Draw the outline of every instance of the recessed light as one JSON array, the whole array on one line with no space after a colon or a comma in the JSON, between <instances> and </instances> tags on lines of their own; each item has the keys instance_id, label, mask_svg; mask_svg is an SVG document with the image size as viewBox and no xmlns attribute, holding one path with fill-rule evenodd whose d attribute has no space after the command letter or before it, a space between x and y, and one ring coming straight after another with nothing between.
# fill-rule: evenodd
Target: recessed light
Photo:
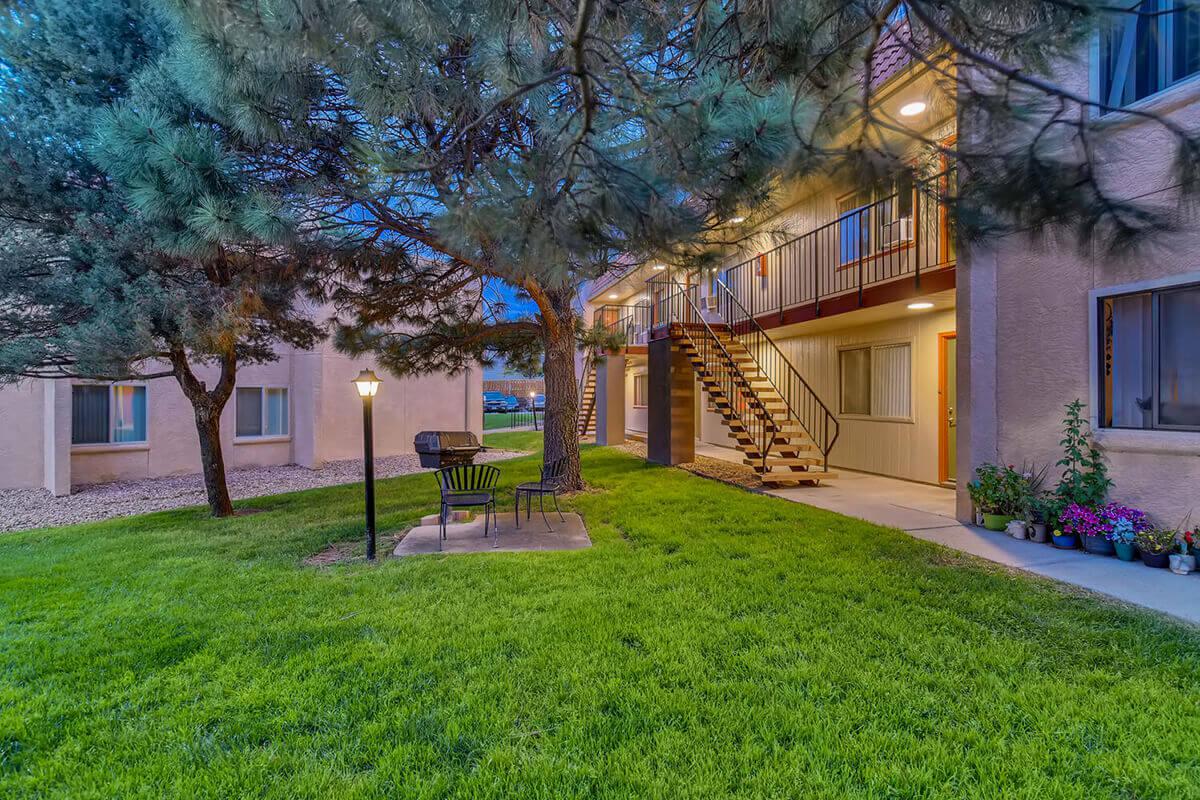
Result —
<instances>
[{"instance_id":1,"label":"recessed light","mask_svg":"<svg viewBox=\"0 0 1200 800\"><path fill-rule=\"evenodd\" d=\"M618 299L618 294L614 293L610 293L608 296L609 299L614 299L612 300Z\"/></svg>"},{"instance_id":2,"label":"recessed light","mask_svg":"<svg viewBox=\"0 0 1200 800\"><path fill-rule=\"evenodd\" d=\"M745 221L746 218L743 216L737 216L730 218L729 222L733 224L739 224Z\"/></svg>"},{"instance_id":3,"label":"recessed light","mask_svg":"<svg viewBox=\"0 0 1200 800\"><path fill-rule=\"evenodd\" d=\"M904 105L899 109L899 113L903 116L909 117L918 115L925 111L927 107L926 103L922 101L913 101Z\"/></svg>"},{"instance_id":4,"label":"recessed light","mask_svg":"<svg viewBox=\"0 0 1200 800\"><path fill-rule=\"evenodd\" d=\"M653 269L657 271L662 271L666 270L666 265L662 264L654 264Z\"/></svg>"},{"instance_id":5,"label":"recessed light","mask_svg":"<svg viewBox=\"0 0 1200 800\"><path fill-rule=\"evenodd\" d=\"M915 302L907 305L908 310L925 310L933 308L934 304L931 302Z\"/></svg>"}]
</instances>

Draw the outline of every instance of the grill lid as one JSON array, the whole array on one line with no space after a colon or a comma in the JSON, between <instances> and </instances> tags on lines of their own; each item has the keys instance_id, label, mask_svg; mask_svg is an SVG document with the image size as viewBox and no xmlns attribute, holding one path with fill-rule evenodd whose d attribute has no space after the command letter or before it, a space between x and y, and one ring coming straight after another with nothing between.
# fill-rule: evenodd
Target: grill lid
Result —
<instances>
[{"instance_id":1,"label":"grill lid","mask_svg":"<svg viewBox=\"0 0 1200 800\"><path fill-rule=\"evenodd\" d=\"M469 431L421 431L414 438L414 448L417 453L428 453L447 452L457 450L480 450L481 446L475 434Z\"/></svg>"}]
</instances>

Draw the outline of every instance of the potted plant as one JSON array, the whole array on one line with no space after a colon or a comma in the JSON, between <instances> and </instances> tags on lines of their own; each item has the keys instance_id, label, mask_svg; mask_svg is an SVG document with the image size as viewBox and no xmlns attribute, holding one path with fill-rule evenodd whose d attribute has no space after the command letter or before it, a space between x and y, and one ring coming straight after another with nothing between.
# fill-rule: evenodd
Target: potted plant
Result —
<instances>
[{"instance_id":1,"label":"potted plant","mask_svg":"<svg viewBox=\"0 0 1200 800\"><path fill-rule=\"evenodd\" d=\"M1127 519L1118 519L1114 524L1108 535L1113 544L1116 556L1123 561L1132 562L1136 555L1136 544L1138 532L1131 521Z\"/></svg>"},{"instance_id":2,"label":"potted plant","mask_svg":"<svg viewBox=\"0 0 1200 800\"><path fill-rule=\"evenodd\" d=\"M1175 540L1179 549L1179 553L1174 553L1169 556L1169 565L1172 572L1185 576L1196 569L1196 558L1193 551L1196 533L1192 531L1181 531L1176 535Z\"/></svg>"},{"instance_id":3,"label":"potted plant","mask_svg":"<svg viewBox=\"0 0 1200 800\"><path fill-rule=\"evenodd\" d=\"M975 524L982 526L984 522L982 506L982 490L980 481L978 479L970 482L967 486L968 493L973 505Z\"/></svg>"},{"instance_id":4,"label":"potted plant","mask_svg":"<svg viewBox=\"0 0 1200 800\"><path fill-rule=\"evenodd\" d=\"M1119 559L1126 561L1132 561L1135 552L1137 534L1150 526L1144 511L1115 502L1106 504L1098 510L1098 514L1105 523L1105 535Z\"/></svg>"},{"instance_id":5,"label":"potted plant","mask_svg":"<svg viewBox=\"0 0 1200 800\"><path fill-rule=\"evenodd\" d=\"M1008 503L1007 470L995 464L986 463L976 468L976 500L983 515L983 524L986 529L994 531L1002 531L1012 519Z\"/></svg>"},{"instance_id":6,"label":"potted plant","mask_svg":"<svg viewBox=\"0 0 1200 800\"><path fill-rule=\"evenodd\" d=\"M1155 568L1167 568L1169 564L1169 558L1170 552L1175 546L1177 530L1171 529L1150 527L1137 534L1137 545L1141 555L1142 562L1147 566Z\"/></svg>"},{"instance_id":7,"label":"potted plant","mask_svg":"<svg viewBox=\"0 0 1200 800\"><path fill-rule=\"evenodd\" d=\"M1075 549L1077 545L1077 538L1074 533L1066 533L1061 529L1057 528L1052 531L1051 537L1053 546L1060 549Z\"/></svg>"},{"instance_id":8,"label":"potted plant","mask_svg":"<svg viewBox=\"0 0 1200 800\"><path fill-rule=\"evenodd\" d=\"M1060 527L1066 533L1074 534L1079 537L1086 552L1102 555L1113 555L1115 551L1112 543L1107 537L1110 527L1106 520L1095 510L1072 502L1065 508L1060 517Z\"/></svg>"},{"instance_id":9,"label":"potted plant","mask_svg":"<svg viewBox=\"0 0 1200 800\"><path fill-rule=\"evenodd\" d=\"M1049 520L1054 518L1055 505L1050 497L1044 493L1031 494L1026 503L1026 516L1029 526L1029 539L1035 542L1042 543L1049 541Z\"/></svg>"}]
</instances>

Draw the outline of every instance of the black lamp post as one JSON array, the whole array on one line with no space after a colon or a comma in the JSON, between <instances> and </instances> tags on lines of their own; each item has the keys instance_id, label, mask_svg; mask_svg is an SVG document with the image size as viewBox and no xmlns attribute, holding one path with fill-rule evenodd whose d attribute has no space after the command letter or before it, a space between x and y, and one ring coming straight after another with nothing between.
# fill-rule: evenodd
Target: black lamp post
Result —
<instances>
[{"instance_id":1,"label":"black lamp post","mask_svg":"<svg viewBox=\"0 0 1200 800\"><path fill-rule=\"evenodd\" d=\"M530 408L533 420L533 427L536 432L538 430L536 400L536 393L532 391L529 392L530 404Z\"/></svg>"},{"instance_id":2,"label":"black lamp post","mask_svg":"<svg viewBox=\"0 0 1200 800\"><path fill-rule=\"evenodd\" d=\"M378 377L370 369L363 369L353 382L363 403L364 455L365 503L367 538L367 561L374 561L376 554L376 536L373 443L373 398L377 393L380 383Z\"/></svg>"}]
</instances>

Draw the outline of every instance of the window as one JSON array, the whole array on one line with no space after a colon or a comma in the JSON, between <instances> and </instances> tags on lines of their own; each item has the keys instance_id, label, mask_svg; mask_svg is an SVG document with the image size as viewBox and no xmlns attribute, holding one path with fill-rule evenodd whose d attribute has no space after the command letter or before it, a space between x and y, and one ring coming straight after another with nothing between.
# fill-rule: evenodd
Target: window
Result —
<instances>
[{"instance_id":1,"label":"window","mask_svg":"<svg viewBox=\"0 0 1200 800\"><path fill-rule=\"evenodd\" d=\"M1102 326L1100 368L1102 426L1115 428L1200 430L1200 359L1195 358L1195 343L1200 337L1200 285L1101 298L1100 318Z\"/></svg>"},{"instance_id":2,"label":"window","mask_svg":"<svg viewBox=\"0 0 1200 800\"><path fill-rule=\"evenodd\" d=\"M839 264L844 267L856 262L864 255L881 252L911 243L913 236L912 226L914 193L913 176L905 171L892 181L868 191L857 192L840 199L838 203L838 232Z\"/></svg>"},{"instance_id":3,"label":"window","mask_svg":"<svg viewBox=\"0 0 1200 800\"><path fill-rule=\"evenodd\" d=\"M633 388L634 387L633 405L636 407L643 407L647 405L648 373L634 374Z\"/></svg>"},{"instance_id":4,"label":"window","mask_svg":"<svg viewBox=\"0 0 1200 800\"><path fill-rule=\"evenodd\" d=\"M869 224L869 208L871 201L870 192L857 192L838 201L838 215L839 263L844 265L858 260L863 252L864 242L864 226Z\"/></svg>"},{"instance_id":5,"label":"window","mask_svg":"<svg viewBox=\"0 0 1200 800\"><path fill-rule=\"evenodd\" d=\"M911 344L900 343L843 349L839 353L840 385L840 414L867 416L885 419L911 419Z\"/></svg>"},{"instance_id":6,"label":"window","mask_svg":"<svg viewBox=\"0 0 1200 800\"><path fill-rule=\"evenodd\" d=\"M1112 13L1110 21L1102 28L1099 40L1099 101L1114 107L1124 106L1154 94L1200 71L1200 9L1190 7L1181 0L1143 0L1128 11Z\"/></svg>"},{"instance_id":7,"label":"window","mask_svg":"<svg viewBox=\"0 0 1200 800\"><path fill-rule=\"evenodd\" d=\"M288 392L286 388L240 387L236 393L236 437L286 436L289 432L289 415Z\"/></svg>"},{"instance_id":8,"label":"window","mask_svg":"<svg viewBox=\"0 0 1200 800\"><path fill-rule=\"evenodd\" d=\"M146 441L147 421L146 387L138 385L77 385L72 387L72 443L81 445L142 443Z\"/></svg>"}]
</instances>

